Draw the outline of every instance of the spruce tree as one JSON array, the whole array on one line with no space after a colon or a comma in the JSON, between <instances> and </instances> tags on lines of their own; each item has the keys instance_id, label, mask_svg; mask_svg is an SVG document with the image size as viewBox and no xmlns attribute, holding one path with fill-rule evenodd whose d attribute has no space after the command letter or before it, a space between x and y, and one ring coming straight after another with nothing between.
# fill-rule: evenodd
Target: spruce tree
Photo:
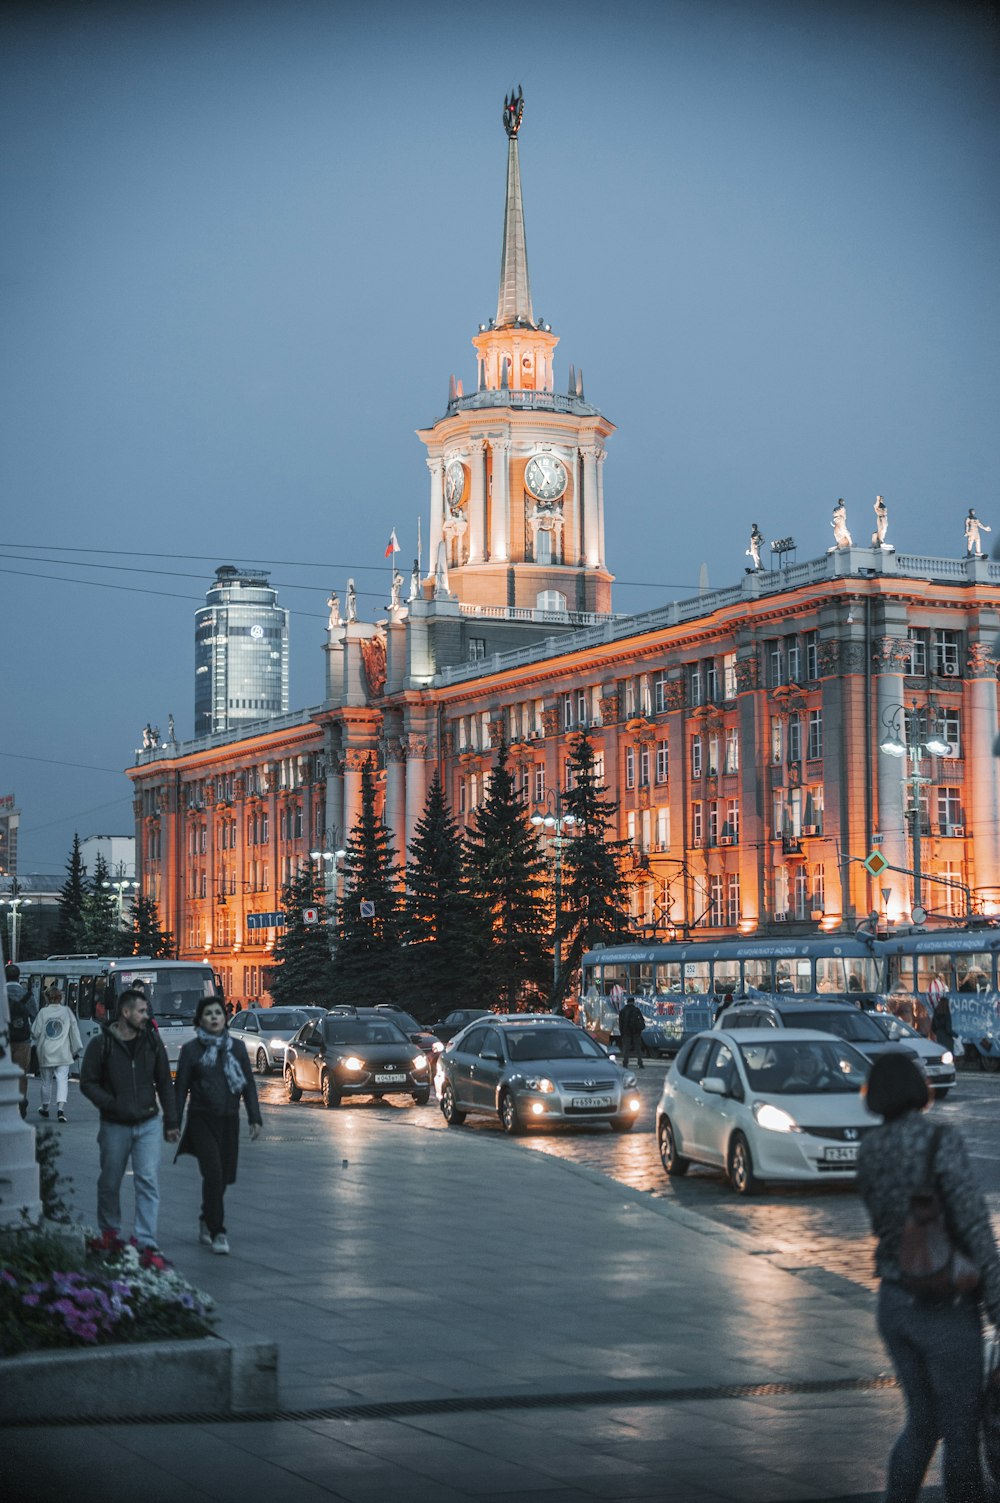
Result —
<instances>
[{"instance_id":1,"label":"spruce tree","mask_svg":"<svg viewBox=\"0 0 1000 1503\"><path fill-rule=\"evenodd\" d=\"M103 855L99 853L95 861L93 875L87 879L82 908L84 927L84 948L89 952L105 956L116 956L122 953L126 937L119 923L118 899L110 884L110 872Z\"/></svg>"},{"instance_id":2,"label":"spruce tree","mask_svg":"<svg viewBox=\"0 0 1000 1503\"><path fill-rule=\"evenodd\" d=\"M468 872L477 912L477 995L483 1005L500 1004L501 1010L512 1011L546 988L549 965L547 954L548 906L545 891L545 863L523 804L516 795L506 742L501 742L490 778L488 793L476 812L472 832L468 840Z\"/></svg>"},{"instance_id":3,"label":"spruce tree","mask_svg":"<svg viewBox=\"0 0 1000 1503\"><path fill-rule=\"evenodd\" d=\"M474 966L476 915L466 879L464 838L448 806L440 780L435 773L422 814L409 846L401 929L405 950L408 998L407 1007L420 1021L428 1021L460 1006L473 1004L476 996Z\"/></svg>"},{"instance_id":4,"label":"spruce tree","mask_svg":"<svg viewBox=\"0 0 1000 1503\"><path fill-rule=\"evenodd\" d=\"M86 953L86 923L84 907L87 889L78 833L75 832L69 858L66 866L67 878L62 887L59 900L59 915L53 939L55 953Z\"/></svg>"},{"instance_id":5,"label":"spruce tree","mask_svg":"<svg viewBox=\"0 0 1000 1503\"><path fill-rule=\"evenodd\" d=\"M162 930L157 903L139 892L133 903L131 935L126 935L130 942L128 953L156 958L170 958L174 949L172 933Z\"/></svg>"},{"instance_id":6,"label":"spruce tree","mask_svg":"<svg viewBox=\"0 0 1000 1503\"><path fill-rule=\"evenodd\" d=\"M564 946L558 996L553 998L553 1005L558 1007L566 993L568 983L578 969L583 953L597 942L610 943L624 939L629 928L629 881L622 868L630 849L629 841L609 838L618 805L606 795L606 787L596 774L593 745L584 731L574 745L569 766L569 788L561 796L561 814L573 816L572 833L564 833L562 848L562 886L559 934Z\"/></svg>"},{"instance_id":7,"label":"spruce tree","mask_svg":"<svg viewBox=\"0 0 1000 1503\"><path fill-rule=\"evenodd\" d=\"M301 867L282 890L282 906L287 921L275 946L275 967L269 988L275 1004L328 1005L332 997L333 975L329 943L329 915L322 876L314 864ZM317 923L307 923L302 914L309 909L317 910Z\"/></svg>"},{"instance_id":8,"label":"spruce tree","mask_svg":"<svg viewBox=\"0 0 1000 1503\"><path fill-rule=\"evenodd\" d=\"M337 1000L364 1007L386 1002L407 1002L402 942L400 877L390 833L376 810L375 783L369 763L362 769L360 818L348 837L344 867L343 899L337 916L334 979Z\"/></svg>"}]
</instances>

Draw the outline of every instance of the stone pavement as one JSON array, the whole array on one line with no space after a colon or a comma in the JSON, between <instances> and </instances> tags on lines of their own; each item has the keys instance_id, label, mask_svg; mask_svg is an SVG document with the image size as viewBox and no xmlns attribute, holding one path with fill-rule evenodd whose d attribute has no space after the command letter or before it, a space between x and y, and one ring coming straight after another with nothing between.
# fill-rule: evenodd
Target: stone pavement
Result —
<instances>
[{"instance_id":1,"label":"stone pavement","mask_svg":"<svg viewBox=\"0 0 1000 1503\"><path fill-rule=\"evenodd\" d=\"M760 1500L846 1500L875 1503L902 1408L875 1331L871 1295L843 1279L817 1284L780 1268L737 1233L608 1179L592 1168L553 1159L491 1134L421 1130L433 1108L355 1103L335 1113L309 1102L266 1108L264 1137L241 1148L240 1180L226 1198L232 1256L218 1259L197 1244L198 1170L164 1149L160 1245L186 1275L218 1299L226 1336L275 1337L280 1343L281 1413L269 1419L71 1426L54 1423L0 1430L0 1462L7 1496L29 1503L189 1503L209 1499L430 1503L577 1503L581 1500ZM92 1217L96 1167L96 1116L73 1086L62 1160L84 1218Z\"/></svg>"}]
</instances>

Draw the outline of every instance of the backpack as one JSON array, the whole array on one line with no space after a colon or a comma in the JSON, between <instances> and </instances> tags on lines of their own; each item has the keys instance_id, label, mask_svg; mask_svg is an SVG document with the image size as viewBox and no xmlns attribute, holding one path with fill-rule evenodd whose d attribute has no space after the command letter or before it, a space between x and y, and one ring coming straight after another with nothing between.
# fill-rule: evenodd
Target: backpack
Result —
<instances>
[{"instance_id":1,"label":"backpack","mask_svg":"<svg viewBox=\"0 0 1000 1503\"><path fill-rule=\"evenodd\" d=\"M980 1283L980 1270L953 1241L946 1223L943 1206L935 1186L933 1166L941 1133L940 1126L930 1136L922 1183L911 1193L908 1212L902 1228L898 1260L903 1288L919 1299L934 1302L948 1302L959 1296L975 1293Z\"/></svg>"},{"instance_id":2,"label":"backpack","mask_svg":"<svg viewBox=\"0 0 1000 1503\"><path fill-rule=\"evenodd\" d=\"M31 1035L31 1019L29 1007L28 994L19 983L14 983L15 988L22 994L16 998L12 996L10 987L8 987L7 995L9 1012L9 1042L14 1043L28 1042Z\"/></svg>"}]
</instances>

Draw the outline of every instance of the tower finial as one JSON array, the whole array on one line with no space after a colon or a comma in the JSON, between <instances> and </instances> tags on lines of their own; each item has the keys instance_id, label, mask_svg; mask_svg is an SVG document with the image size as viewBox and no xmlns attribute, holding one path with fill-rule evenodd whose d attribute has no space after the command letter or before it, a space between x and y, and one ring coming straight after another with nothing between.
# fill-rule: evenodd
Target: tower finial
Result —
<instances>
[{"instance_id":1,"label":"tower finial","mask_svg":"<svg viewBox=\"0 0 1000 1503\"><path fill-rule=\"evenodd\" d=\"M505 97L503 121L508 138L513 138L517 136L521 124L523 113L523 94L520 84L517 93L511 90L510 95Z\"/></svg>"}]
</instances>

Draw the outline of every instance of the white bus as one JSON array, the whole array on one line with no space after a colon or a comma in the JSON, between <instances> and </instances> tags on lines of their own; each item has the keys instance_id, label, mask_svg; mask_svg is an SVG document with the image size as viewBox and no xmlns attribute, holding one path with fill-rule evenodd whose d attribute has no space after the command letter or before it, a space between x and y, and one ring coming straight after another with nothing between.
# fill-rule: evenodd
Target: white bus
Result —
<instances>
[{"instance_id":1,"label":"white bus","mask_svg":"<svg viewBox=\"0 0 1000 1503\"><path fill-rule=\"evenodd\" d=\"M19 961L20 979L39 1006L43 1004L45 990L56 981L76 1015L84 1045L117 1015L118 998L131 987L142 988L149 1001L151 1015L166 1047L171 1070L175 1070L180 1047L193 1037L193 1016L199 999L208 996L223 998L222 982L210 963L151 958L146 956L104 957L93 955L53 955L40 960Z\"/></svg>"}]
</instances>

